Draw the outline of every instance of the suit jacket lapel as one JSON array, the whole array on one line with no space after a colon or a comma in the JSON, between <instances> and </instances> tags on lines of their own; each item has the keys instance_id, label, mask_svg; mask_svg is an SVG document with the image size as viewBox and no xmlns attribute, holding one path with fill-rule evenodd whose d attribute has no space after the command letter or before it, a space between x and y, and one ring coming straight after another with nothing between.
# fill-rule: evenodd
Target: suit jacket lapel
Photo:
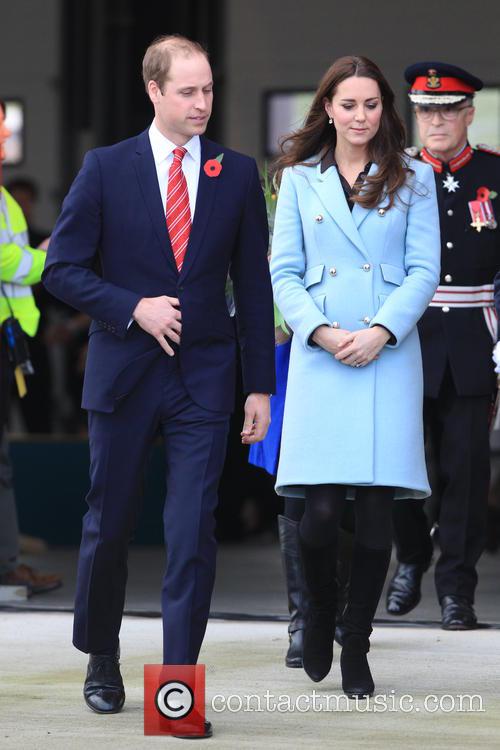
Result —
<instances>
[{"instance_id":1,"label":"suit jacket lapel","mask_svg":"<svg viewBox=\"0 0 500 750\"><path fill-rule=\"evenodd\" d=\"M363 208L359 203L355 203L353 209L352 216L357 228L359 228L372 209ZM376 173L378 168L376 164L373 161L369 170L368 175L371 176ZM361 194L363 191L363 187L360 192Z\"/></svg>"},{"instance_id":2,"label":"suit jacket lapel","mask_svg":"<svg viewBox=\"0 0 500 750\"><path fill-rule=\"evenodd\" d=\"M137 137L137 145L134 157L134 164L145 204L163 253L172 269L177 273L177 270L166 224L165 209L162 204L155 164L149 139L148 131L146 130Z\"/></svg>"},{"instance_id":3,"label":"suit jacket lapel","mask_svg":"<svg viewBox=\"0 0 500 750\"><path fill-rule=\"evenodd\" d=\"M331 167L321 174L320 164L314 169L308 168L305 173L309 180L312 187L315 191L326 209L344 233L361 252L366 256L366 251L346 201L336 167Z\"/></svg>"},{"instance_id":4,"label":"suit jacket lapel","mask_svg":"<svg viewBox=\"0 0 500 750\"><path fill-rule=\"evenodd\" d=\"M201 137L201 154L200 171L195 210L189 240L183 265L180 274L180 278L184 278L191 268L200 249L214 203L219 183L222 176L210 177L204 172L204 165L208 159L217 157L221 148ZM224 161L221 168L224 169Z\"/></svg>"}]
</instances>

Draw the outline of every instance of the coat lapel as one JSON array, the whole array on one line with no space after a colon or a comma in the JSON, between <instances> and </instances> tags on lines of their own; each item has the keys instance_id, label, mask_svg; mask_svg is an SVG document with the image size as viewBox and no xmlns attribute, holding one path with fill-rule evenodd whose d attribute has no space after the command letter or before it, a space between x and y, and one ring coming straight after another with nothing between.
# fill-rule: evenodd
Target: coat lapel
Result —
<instances>
[{"instance_id":1,"label":"coat lapel","mask_svg":"<svg viewBox=\"0 0 500 750\"><path fill-rule=\"evenodd\" d=\"M325 208L344 233L361 252L366 256L366 250L346 201L336 167L331 167L321 174L321 166L319 163L315 169L307 169L305 173L309 180L312 187L319 197Z\"/></svg>"},{"instance_id":2,"label":"coat lapel","mask_svg":"<svg viewBox=\"0 0 500 750\"><path fill-rule=\"evenodd\" d=\"M202 244L203 239L212 210L219 183L222 176L210 177L204 172L204 165L208 159L214 158L221 153L221 147L201 137L201 154L200 171L194 217L192 224L188 245L183 265L180 275L181 280L186 276L193 264ZM224 170L224 162L222 162L222 170Z\"/></svg>"},{"instance_id":3,"label":"coat lapel","mask_svg":"<svg viewBox=\"0 0 500 750\"><path fill-rule=\"evenodd\" d=\"M134 164L145 204L163 253L167 256L167 261L176 274L177 270L166 224L165 210L162 204L156 169L149 139L148 130L138 135L136 151L134 155Z\"/></svg>"},{"instance_id":4,"label":"coat lapel","mask_svg":"<svg viewBox=\"0 0 500 750\"><path fill-rule=\"evenodd\" d=\"M365 208L358 203L355 203L353 208L352 217L354 221L357 228L359 228L372 209ZM376 164L373 161L368 173L368 176L372 176L376 173L378 168ZM363 187L360 192L363 193Z\"/></svg>"}]
</instances>

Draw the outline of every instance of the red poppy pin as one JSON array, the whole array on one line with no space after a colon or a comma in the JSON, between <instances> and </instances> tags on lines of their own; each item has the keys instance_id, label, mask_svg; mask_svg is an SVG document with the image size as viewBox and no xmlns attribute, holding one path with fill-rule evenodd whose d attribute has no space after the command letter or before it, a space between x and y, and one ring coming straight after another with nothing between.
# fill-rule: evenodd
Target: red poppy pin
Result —
<instances>
[{"instance_id":1,"label":"red poppy pin","mask_svg":"<svg viewBox=\"0 0 500 750\"><path fill-rule=\"evenodd\" d=\"M222 161L224 154L222 153L216 157L212 159L207 160L204 165L204 170L205 174L209 177L218 177L222 170Z\"/></svg>"}]
</instances>

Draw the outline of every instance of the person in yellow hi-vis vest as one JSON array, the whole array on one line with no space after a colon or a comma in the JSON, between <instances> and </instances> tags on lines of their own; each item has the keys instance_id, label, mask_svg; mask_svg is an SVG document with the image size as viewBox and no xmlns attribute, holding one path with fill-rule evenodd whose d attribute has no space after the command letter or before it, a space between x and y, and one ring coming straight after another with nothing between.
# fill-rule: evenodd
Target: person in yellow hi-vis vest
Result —
<instances>
[{"instance_id":1,"label":"person in yellow hi-vis vest","mask_svg":"<svg viewBox=\"0 0 500 750\"><path fill-rule=\"evenodd\" d=\"M1 164L5 156L4 143L11 134L5 123L6 110L4 102L0 100L0 586L26 586L29 595L49 591L62 585L59 576L38 573L29 566L19 563L19 536L11 467L7 449L6 426L9 399L12 388L12 378L14 374L20 397L25 393L24 371L29 371L27 364L29 355L24 346L24 334L32 338L37 331L39 316L30 285L39 282L45 261L45 250L30 248L28 244L27 226L21 208L7 191L2 187Z\"/></svg>"}]
</instances>

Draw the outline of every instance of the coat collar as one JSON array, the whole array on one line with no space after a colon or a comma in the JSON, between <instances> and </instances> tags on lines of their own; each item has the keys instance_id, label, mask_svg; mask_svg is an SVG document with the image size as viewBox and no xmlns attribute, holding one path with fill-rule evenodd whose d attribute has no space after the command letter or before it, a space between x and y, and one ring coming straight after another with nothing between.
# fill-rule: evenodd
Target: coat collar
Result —
<instances>
[{"instance_id":1,"label":"coat collar","mask_svg":"<svg viewBox=\"0 0 500 750\"><path fill-rule=\"evenodd\" d=\"M149 137L148 129L137 136L134 163L143 198L157 237L170 268L178 275L166 224L165 213L161 200L156 169ZM200 171L194 217L185 259L178 279L184 279L193 264L195 258L199 251L213 206L219 183L219 179L207 175L204 170L204 165L208 159L213 158L221 152L221 147L201 136L201 154Z\"/></svg>"},{"instance_id":2,"label":"coat collar","mask_svg":"<svg viewBox=\"0 0 500 750\"><path fill-rule=\"evenodd\" d=\"M346 235L361 252L364 256L368 257L367 250L359 232L359 228L366 217L370 213L370 209L365 209L356 202L351 213L347 204L338 173L334 166L321 173L321 162L314 167L306 168L305 174L327 211ZM375 174L378 166L373 162L369 171L369 175Z\"/></svg>"}]
</instances>

